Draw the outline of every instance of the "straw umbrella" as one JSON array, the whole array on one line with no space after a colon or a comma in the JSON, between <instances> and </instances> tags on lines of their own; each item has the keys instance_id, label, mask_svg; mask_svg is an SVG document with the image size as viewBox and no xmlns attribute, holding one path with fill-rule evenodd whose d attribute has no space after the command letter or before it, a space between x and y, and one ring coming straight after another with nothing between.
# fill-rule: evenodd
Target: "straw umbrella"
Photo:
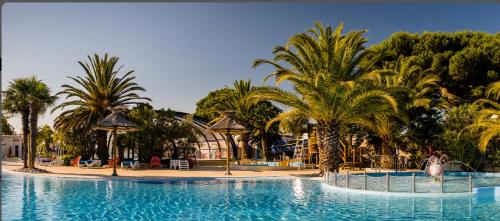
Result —
<instances>
[{"instance_id":1,"label":"straw umbrella","mask_svg":"<svg viewBox=\"0 0 500 221\"><path fill-rule=\"evenodd\" d=\"M224 175L232 175L230 171L230 156L231 158L230 151L230 136L233 134L238 134L245 133L246 131L245 127L237 123L232 117L233 112L229 111L225 111L227 112L221 112L222 115L224 115L224 118L217 122L209 128L212 131L221 133L225 133L227 137L227 145L228 143L227 149L226 170L226 174Z\"/></svg>"},{"instance_id":2,"label":"straw umbrella","mask_svg":"<svg viewBox=\"0 0 500 221\"><path fill-rule=\"evenodd\" d=\"M113 145L112 149L113 161L113 171L112 176L118 176L116 170L116 157L117 149L116 151L117 145L117 132L128 132L137 130L136 125L126 119L125 115L123 113L123 109L118 108L111 109L112 113L107 116L96 124L93 128L95 130L102 130L111 131L113 135Z\"/></svg>"}]
</instances>

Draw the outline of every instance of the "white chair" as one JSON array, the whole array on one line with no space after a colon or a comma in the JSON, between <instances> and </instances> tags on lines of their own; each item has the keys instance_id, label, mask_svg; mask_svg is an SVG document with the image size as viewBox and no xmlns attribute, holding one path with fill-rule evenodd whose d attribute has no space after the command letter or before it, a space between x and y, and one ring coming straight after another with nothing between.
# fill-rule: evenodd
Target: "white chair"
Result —
<instances>
[{"instance_id":1,"label":"white chair","mask_svg":"<svg viewBox=\"0 0 500 221\"><path fill-rule=\"evenodd\" d=\"M189 170L189 164L188 160L179 160L178 163L179 170Z\"/></svg>"},{"instance_id":2,"label":"white chair","mask_svg":"<svg viewBox=\"0 0 500 221\"><path fill-rule=\"evenodd\" d=\"M62 166L64 163L64 161L60 159L54 159L53 161L49 162L47 166Z\"/></svg>"},{"instance_id":3,"label":"white chair","mask_svg":"<svg viewBox=\"0 0 500 221\"><path fill-rule=\"evenodd\" d=\"M100 167L101 165L101 160L92 160L89 164L89 161L86 162L86 164L87 168Z\"/></svg>"},{"instance_id":4,"label":"white chair","mask_svg":"<svg viewBox=\"0 0 500 221\"><path fill-rule=\"evenodd\" d=\"M179 160L170 160L170 169L175 169L179 167Z\"/></svg>"}]
</instances>

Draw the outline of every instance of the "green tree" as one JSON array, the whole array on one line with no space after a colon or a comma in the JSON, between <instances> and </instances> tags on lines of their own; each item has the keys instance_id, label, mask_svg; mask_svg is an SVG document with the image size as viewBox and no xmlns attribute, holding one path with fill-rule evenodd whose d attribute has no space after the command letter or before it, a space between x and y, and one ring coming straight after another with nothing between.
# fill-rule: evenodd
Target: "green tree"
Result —
<instances>
[{"instance_id":1,"label":"green tree","mask_svg":"<svg viewBox=\"0 0 500 221\"><path fill-rule=\"evenodd\" d=\"M50 90L46 84L39 80L35 77L29 78L30 86L30 91L28 95L28 100L30 111L30 117L29 121L30 129L30 146L31 146L29 167L34 169L35 165L36 151L36 146L38 127L38 116L45 113L46 110L56 102L57 96L51 95Z\"/></svg>"},{"instance_id":2,"label":"green tree","mask_svg":"<svg viewBox=\"0 0 500 221\"><path fill-rule=\"evenodd\" d=\"M107 54L102 58L95 54L93 58L88 56L89 62L78 62L85 72L85 76L69 77L78 86L73 86L66 84L62 85L62 91L57 95L65 95L66 101L56 106L53 111L59 109L64 110L55 120L54 127L59 130L69 130L80 131L86 133L91 133L91 127L110 113L109 108L126 105L135 104L140 100L151 100L148 98L140 96L136 93L145 91L145 89L139 86L134 80L133 71L129 71L124 74L120 74L121 67L117 66L119 57L109 57ZM104 164L108 161L108 148L106 140L106 131L95 131L97 143L97 154Z\"/></svg>"},{"instance_id":3,"label":"green tree","mask_svg":"<svg viewBox=\"0 0 500 221\"><path fill-rule=\"evenodd\" d=\"M276 70L269 75L274 76L277 84L287 80L294 87L295 93L285 91L275 87L269 87L259 91L259 97L275 101L290 107L291 109L277 116L274 121L300 116L304 116L313 119L317 125L321 167L319 171L323 172L322 168L326 168L331 171L338 170L340 162L340 137L341 128L350 125L358 125L374 129L374 115L397 113L397 100L387 92L379 89L372 89L361 82L355 81L369 69L372 63L368 62L361 66L361 60L368 54L363 45L368 41L363 36L364 31L353 31L343 35L343 24L339 25L334 31L331 26L324 27L321 23L316 23L316 27L305 33L294 35L288 42L286 46L277 46L273 52L275 57L272 61L259 59L255 61L254 67L264 64L271 64Z\"/></svg>"},{"instance_id":4,"label":"green tree","mask_svg":"<svg viewBox=\"0 0 500 221\"><path fill-rule=\"evenodd\" d=\"M167 109L154 110L152 106L148 104L139 104L126 114L139 128L138 131L129 133L123 136L123 141L131 146L137 147L139 151L138 155L141 162L149 162L152 156L157 156L162 157L165 152L170 152L172 158L178 158L181 154L185 157L194 151L190 144L198 143L197 136L196 137L197 132L194 126L190 123L189 119L181 120L176 119L174 111Z\"/></svg>"},{"instance_id":5,"label":"green tree","mask_svg":"<svg viewBox=\"0 0 500 221\"><path fill-rule=\"evenodd\" d=\"M368 50L382 52L390 56L384 56L377 64L380 68L382 65L395 64L400 58L414 57L417 65L424 70L430 69L435 74L439 76L441 86L446 88L453 94L459 97L462 101L471 102L483 96L485 87L491 82L499 80L500 66L500 35L481 32L463 31L457 32L426 32L413 34L405 32L396 32L379 44L371 46Z\"/></svg>"},{"instance_id":6,"label":"green tree","mask_svg":"<svg viewBox=\"0 0 500 221\"><path fill-rule=\"evenodd\" d=\"M22 153L23 163L23 168L28 168L28 151L29 129L29 118L30 112L28 98L31 89L28 78L18 78L10 82L8 88L4 93L3 108L8 114L18 114L21 116L23 139Z\"/></svg>"},{"instance_id":7,"label":"green tree","mask_svg":"<svg viewBox=\"0 0 500 221\"><path fill-rule=\"evenodd\" d=\"M44 153L47 154L49 151L50 143L51 145L54 141L54 136L53 138L54 133L49 125L46 124L38 128L38 131L37 136L38 134L37 145L40 153Z\"/></svg>"},{"instance_id":8,"label":"green tree","mask_svg":"<svg viewBox=\"0 0 500 221\"><path fill-rule=\"evenodd\" d=\"M2 134L7 135L12 135L14 133L14 129L13 129L12 125L9 124L6 117L3 115L1 115L2 127L1 125Z\"/></svg>"},{"instance_id":9,"label":"green tree","mask_svg":"<svg viewBox=\"0 0 500 221\"><path fill-rule=\"evenodd\" d=\"M221 109L218 105L218 101L232 93L233 91L232 89L225 87L227 88L218 89L214 91L210 91L208 95L197 102L196 105L195 115L199 117L205 118L209 120L213 120L214 119L220 115L217 111Z\"/></svg>"},{"instance_id":10,"label":"green tree","mask_svg":"<svg viewBox=\"0 0 500 221\"><path fill-rule=\"evenodd\" d=\"M478 128L462 132L463 129L474 122L479 110L477 105L464 104L458 107L455 107L446 112L442 124L443 132L441 139L440 149L445 150L451 159L462 161L468 164L474 168L479 169L484 166L487 154L482 154L479 150L478 146L479 132Z\"/></svg>"}]
</instances>

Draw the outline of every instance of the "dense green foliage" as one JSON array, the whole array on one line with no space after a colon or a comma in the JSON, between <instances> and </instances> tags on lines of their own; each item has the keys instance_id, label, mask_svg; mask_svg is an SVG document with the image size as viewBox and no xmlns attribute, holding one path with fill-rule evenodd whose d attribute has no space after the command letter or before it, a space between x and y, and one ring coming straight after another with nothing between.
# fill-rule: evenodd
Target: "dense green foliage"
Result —
<instances>
[{"instance_id":1,"label":"dense green foliage","mask_svg":"<svg viewBox=\"0 0 500 221\"><path fill-rule=\"evenodd\" d=\"M57 94L65 96L65 101L54 108L64 110L55 120L54 126L57 130L70 131L79 131L85 133L95 133L98 147L97 152L98 157L106 164L108 159L108 146L106 140L106 131L99 130L94 132L90 129L99 121L110 113L110 108L126 105L136 104L141 100L151 100L148 98L142 97L136 93L145 91L145 89L139 86L134 80L133 71L129 71L122 75L118 65L119 57L108 57L107 53L102 59L96 54L93 58L88 56L89 62L78 62L84 71L84 76L69 77L77 86L73 86L66 84L62 85L62 90Z\"/></svg>"},{"instance_id":2,"label":"dense green foliage","mask_svg":"<svg viewBox=\"0 0 500 221\"><path fill-rule=\"evenodd\" d=\"M405 145L404 149L416 155L426 156L431 149L444 150L456 159L461 159L471 162L475 159L483 160L491 157L491 153L486 153L487 157L477 151L478 136L471 137L469 133L465 133L462 137L458 138L458 128L462 128L475 121L470 115L476 116L475 111L464 112L464 107L448 111L451 106L456 105L473 103L477 99L484 100L487 93L486 89L488 84L499 79L500 67L500 35L489 34L481 32L462 31L453 33L435 32L425 32L421 34L412 34L404 32L395 33L381 43L370 47L369 50L382 55L380 61L375 64L374 69L396 69L402 61L412 61L412 64L425 71L418 72L414 79L423 78L430 75L436 76L436 85L438 90L423 90L408 84L410 89L429 92L430 101L427 106L415 107L407 110L409 123L402 137ZM461 114L469 116L462 119L460 124L454 124L442 118L446 115L452 115L448 118ZM474 161L477 166L484 166L485 162ZM489 136L495 137L490 132ZM482 130L476 130L477 134Z\"/></svg>"},{"instance_id":3,"label":"dense green foliage","mask_svg":"<svg viewBox=\"0 0 500 221\"><path fill-rule=\"evenodd\" d=\"M342 131L353 125L357 125L373 130L377 127L377 122L385 121L397 113L397 100L384 87L373 87L372 79L363 77L371 68L370 62L362 63L369 55L363 45L368 41L363 35L365 31L353 31L343 35L343 23L334 29L330 26L324 26L317 22L315 27L307 32L292 36L286 45L275 47L273 60L256 60L254 67L264 64L268 64L276 68L269 76L274 76L276 84L286 81L292 84L295 92L288 92L276 87L268 87L259 91L259 97L275 101L290 107L289 111L283 112L271 121L275 121L302 116L316 121L319 139L320 162L322 167L331 171L338 170L341 162L340 151L341 147L340 140Z\"/></svg>"},{"instance_id":4,"label":"dense green foliage","mask_svg":"<svg viewBox=\"0 0 500 221\"><path fill-rule=\"evenodd\" d=\"M2 109L6 114L21 115L21 120L23 139L22 153L23 163L23 167L26 168L28 167L28 153L29 115L30 114L28 98L30 91L30 80L27 78L19 78L11 81L8 86L4 94Z\"/></svg>"},{"instance_id":5,"label":"dense green foliage","mask_svg":"<svg viewBox=\"0 0 500 221\"><path fill-rule=\"evenodd\" d=\"M169 109L165 110L163 109L155 110L148 104L139 104L128 113L127 117L138 126L139 130L122 136L121 143L128 147L137 148L140 162L149 162L153 156L163 157L167 151L172 158L187 157L192 154L197 149L190 145L198 143L196 135L198 131L192 125L190 119L181 120L175 119L174 112Z\"/></svg>"},{"instance_id":6,"label":"dense green foliage","mask_svg":"<svg viewBox=\"0 0 500 221\"><path fill-rule=\"evenodd\" d=\"M459 97L465 102L473 102L474 100L483 96L485 88L489 83L500 79L500 33L496 34L489 34L482 32L461 31L459 32L423 32L422 34L402 32L395 33L381 43L370 47L370 51L382 52L386 55L377 65L382 66L394 65L401 58L413 57L418 65L424 70L428 69L441 78L441 86L446 88L453 94Z\"/></svg>"},{"instance_id":7,"label":"dense green foliage","mask_svg":"<svg viewBox=\"0 0 500 221\"><path fill-rule=\"evenodd\" d=\"M7 119L6 117L2 115L1 117L0 115L2 123L1 127L2 131L2 134L7 135L12 135L14 132L14 128L9 124Z\"/></svg>"},{"instance_id":8,"label":"dense green foliage","mask_svg":"<svg viewBox=\"0 0 500 221\"><path fill-rule=\"evenodd\" d=\"M50 145L54 142L53 132L50 126L46 124L38 128L38 130L37 137L38 135L37 144L37 148L40 155L45 156L49 156L49 149Z\"/></svg>"},{"instance_id":9,"label":"dense green foliage","mask_svg":"<svg viewBox=\"0 0 500 221\"><path fill-rule=\"evenodd\" d=\"M14 79L9 85L7 89L4 93L6 98L3 101L3 107L6 112L12 114L21 114L23 137L23 151L24 167L35 168L35 157L37 156L36 149L36 144L38 128L38 116L45 113L48 108L53 105L57 97L52 95L49 88L45 83L33 76L34 77ZM28 144L29 144L30 148L28 148ZM30 142L28 143L28 138Z\"/></svg>"},{"instance_id":10,"label":"dense green foliage","mask_svg":"<svg viewBox=\"0 0 500 221\"><path fill-rule=\"evenodd\" d=\"M208 95L197 102L196 105L195 115L199 117L205 118L209 120L213 120L221 115L216 111L223 109L219 107L218 101L222 98L226 97L233 92L233 90L229 88L221 88L223 89L218 89L214 91L209 92Z\"/></svg>"},{"instance_id":11,"label":"dense green foliage","mask_svg":"<svg viewBox=\"0 0 500 221\"><path fill-rule=\"evenodd\" d=\"M455 107L445 113L444 119L441 125L443 132L441 138L441 146L447 155L451 157L451 159L462 161L468 164L474 168L481 168L485 163L485 156L481 154L478 145L479 131L476 129L462 132L462 129L473 123L477 115L478 109L477 105L470 105L466 104L458 107Z\"/></svg>"}]
</instances>

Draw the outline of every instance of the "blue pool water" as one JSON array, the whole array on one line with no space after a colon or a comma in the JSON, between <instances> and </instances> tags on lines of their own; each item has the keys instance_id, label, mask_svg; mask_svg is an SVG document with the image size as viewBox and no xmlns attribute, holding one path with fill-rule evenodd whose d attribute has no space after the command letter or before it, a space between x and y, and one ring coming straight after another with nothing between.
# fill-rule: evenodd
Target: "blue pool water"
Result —
<instances>
[{"instance_id":1,"label":"blue pool water","mask_svg":"<svg viewBox=\"0 0 500 221\"><path fill-rule=\"evenodd\" d=\"M384 220L500 220L500 188L480 188L477 194L470 196L436 197L405 197L362 195L335 191L315 180L295 178L289 179L200 179L163 181L129 180L105 180L56 178L2 173L2 220Z\"/></svg>"}]
</instances>

